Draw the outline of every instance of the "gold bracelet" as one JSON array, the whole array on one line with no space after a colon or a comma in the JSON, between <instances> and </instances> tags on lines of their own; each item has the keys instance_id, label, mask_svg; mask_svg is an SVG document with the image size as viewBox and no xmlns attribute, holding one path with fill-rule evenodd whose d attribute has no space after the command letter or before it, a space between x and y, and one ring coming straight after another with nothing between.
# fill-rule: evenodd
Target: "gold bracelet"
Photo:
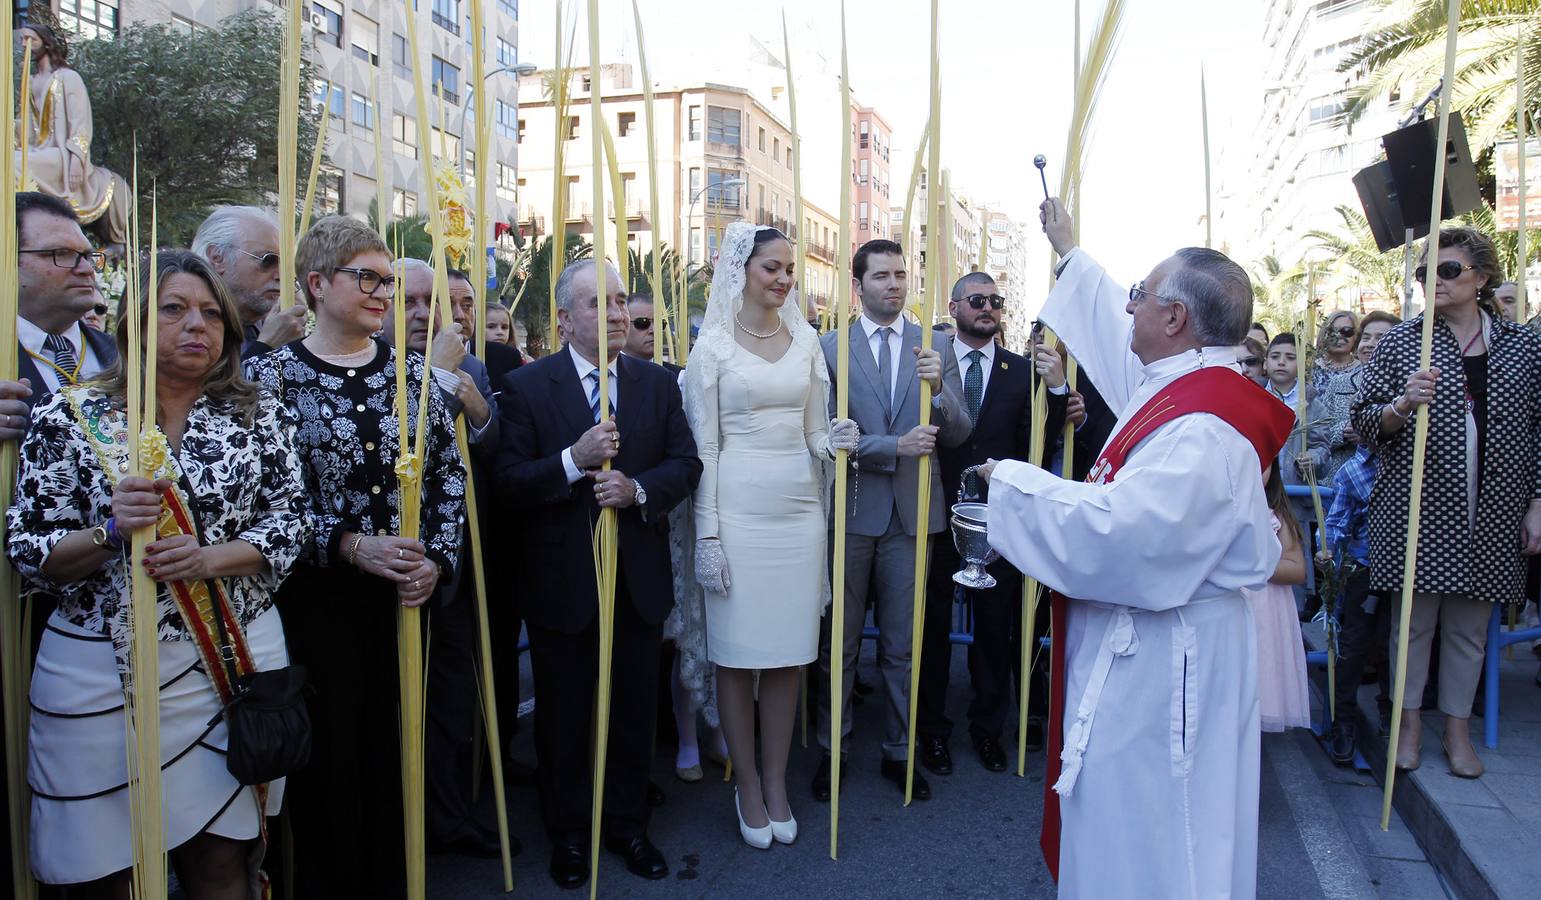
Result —
<instances>
[{"instance_id":1,"label":"gold bracelet","mask_svg":"<svg viewBox=\"0 0 1541 900\"><path fill-rule=\"evenodd\" d=\"M348 553L348 560L350 565L357 567L357 553L364 536L357 533L350 546Z\"/></svg>"}]
</instances>

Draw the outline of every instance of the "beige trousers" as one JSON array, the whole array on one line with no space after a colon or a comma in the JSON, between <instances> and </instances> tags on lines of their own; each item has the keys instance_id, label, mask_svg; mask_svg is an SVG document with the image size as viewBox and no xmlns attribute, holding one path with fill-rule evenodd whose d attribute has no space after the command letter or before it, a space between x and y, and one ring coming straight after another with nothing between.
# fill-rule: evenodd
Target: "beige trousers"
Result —
<instances>
[{"instance_id":1,"label":"beige trousers","mask_svg":"<svg viewBox=\"0 0 1541 900\"><path fill-rule=\"evenodd\" d=\"M1438 624L1440 637L1438 708L1445 715L1462 719L1469 718L1483 663L1488 623L1495 605L1490 602L1459 593L1413 593L1403 709L1420 709L1427 681L1434 634ZM1393 607L1390 659L1397 658L1397 624L1400 614L1399 597Z\"/></svg>"}]
</instances>

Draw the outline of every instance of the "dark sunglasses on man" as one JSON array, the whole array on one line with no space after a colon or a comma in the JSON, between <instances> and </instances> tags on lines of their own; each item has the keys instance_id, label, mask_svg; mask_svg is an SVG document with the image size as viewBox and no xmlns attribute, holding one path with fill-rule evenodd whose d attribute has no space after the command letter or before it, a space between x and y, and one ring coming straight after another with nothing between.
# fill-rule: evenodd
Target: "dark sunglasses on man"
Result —
<instances>
[{"instance_id":1,"label":"dark sunglasses on man","mask_svg":"<svg viewBox=\"0 0 1541 900\"><path fill-rule=\"evenodd\" d=\"M635 330L642 331L648 331L653 325L653 319L650 317L634 317L631 321L632 326Z\"/></svg>"},{"instance_id":2,"label":"dark sunglasses on man","mask_svg":"<svg viewBox=\"0 0 1541 900\"><path fill-rule=\"evenodd\" d=\"M1464 271L1474 269L1474 266L1466 265L1454 260L1441 261L1434 270L1439 279L1447 281L1452 281L1460 277ZM1416 281L1425 283L1428 269L1427 265L1418 265L1414 271Z\"/></svg>"},{"instance_id":3,"label":"dark sunglasses on man","mask_svg":"<svg viewBox=\"0 0 1541 900\"><path fill-rule=\"evenodd\" d=\"M998 294L985 295L981 294L972 294L962 298L974 310L983 310L987 302L992 310L1000 310L1004 304L1004 298Z\"/></svg>"},{"instance_id":4,"label":"dark sunglasses on man","mask_svg":"<svg viewBox=\"0 0 1541 900\"><path fill-rule=\"evenodd\" d=\"M276 253L256 254L242 249L239 252L257 261L259 268L263 270L268 270L275 269L278 265L281 257Z\"/></svg>"}]
</instances>

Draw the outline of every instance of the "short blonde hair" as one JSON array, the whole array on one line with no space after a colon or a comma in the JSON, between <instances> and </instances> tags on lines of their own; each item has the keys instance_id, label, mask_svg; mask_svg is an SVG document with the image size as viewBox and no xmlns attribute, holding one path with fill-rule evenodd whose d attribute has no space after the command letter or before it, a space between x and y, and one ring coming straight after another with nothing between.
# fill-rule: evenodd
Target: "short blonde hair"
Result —
<instances>
[{"instance_id":1,"label":"short blonde hair","mask_svg":"<svg viewBox=\"0 0 1541 900\"><path fill-rule=\"evenodd\" d=\"M317 272L329 281L338 269L363 253L377 251L390 255L389 249L378 233L362 221L341 215L332 215L320 218L300 240L296 252L296 270L308 307L314 310L316 298L312 295L308 279L309 272Z\"/></svg>"}]
</instances>

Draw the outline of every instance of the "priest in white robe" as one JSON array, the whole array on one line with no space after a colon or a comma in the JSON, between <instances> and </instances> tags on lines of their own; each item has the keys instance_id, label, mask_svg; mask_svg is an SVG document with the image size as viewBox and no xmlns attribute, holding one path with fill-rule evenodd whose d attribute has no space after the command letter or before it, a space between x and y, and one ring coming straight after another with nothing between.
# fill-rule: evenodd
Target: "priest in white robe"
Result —
<instances>
[{"instance_id":1,"label":"priest in white robe","mask_svg":"<svg viewBox=\"0 0 1541 900\"><path fill-rule=\"evenodd\" d=\"M1054 640L1065 642L1063 771L1056 783L1063 823L1057 863L1061 898L1250 898L1255 896L1260 748L1255 632L1250 609L1240 589L1263 587L1282 552L1271 528L1256 445L1218 414L1200 411L1170 419L1131 445L1109 483L1108 465L1099 465L1102 483L1069 482L1026 462L1005 460L981 471L990 480L988 529L991 543L1012 564L1068 598L1065 622L1054 621ZM1251 323L1252 295L1246 273L1219 252L1189 248L1160 263L1134 290L1117 283L1073 241L1069 215L1055 199L1042 206L1046 234L1064 262L1040 318L1062 339L1120 418L1108 450L1141 427L1130 419L1173 382L1204 367L1237 367L1235 351Z\"/></svg>"}]
</instances>

